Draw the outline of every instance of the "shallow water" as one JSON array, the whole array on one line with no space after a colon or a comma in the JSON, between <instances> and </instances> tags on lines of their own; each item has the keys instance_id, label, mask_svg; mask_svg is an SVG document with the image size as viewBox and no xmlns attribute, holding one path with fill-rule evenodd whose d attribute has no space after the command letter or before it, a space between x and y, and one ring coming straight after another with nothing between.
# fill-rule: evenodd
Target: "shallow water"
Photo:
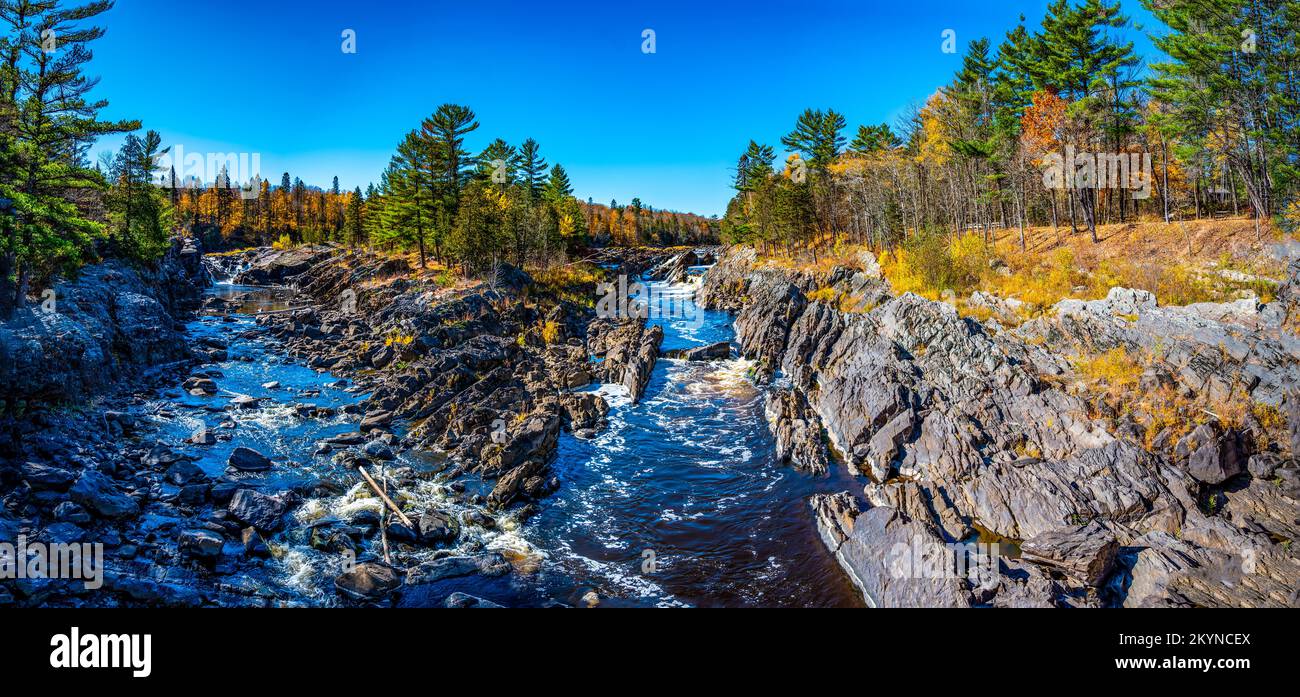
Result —
<instances>
[{"instance_id":1,"label":"shallow water","mask_svg":"<svg viewBox=\"0 0 1300 697\"><path fill-rule=\"evenodd\" d=\"M463 591L506 605L577 604L593 590L605 605L768 606L845 606L862 602L817 536L807 501L811 494L857 488L847 477L813 478L777 464L763 414L763 392L748 378L749 363L739 359L699 364L667 359L659 361L642 402L634 406L619 386L594 386L611 404L609 427L590 442L563 434L554 468L563 483L559 492L539 504L540 512L522 526L510 514L498 516L495 529L468 528L456 552L503 551L520 572L497 578L469 577L406 589L403 606L439 605L451 592ZM335 461L332 453L316 454L323 438L356 430L360 417L341 411L365 398L337 376L318 372L288 359L255 323L254 313L279 311L295 306L287 291L217 285L212 294L239 300L238 315L203 317L189 325L192 338L217 337L229 342L229 360L216 366L219 395L199 398L172 389L147 406L164 442L180 443L205 426L223 436L216 446L179 446L213 478L224 475L229 454L239 445L254 448L277 462L271 474L241 475L273 491L310 482L332 482L340 493L309 500L293 514L303 526L325 518L350 519L382 513L382 505L353 471ZM306 528L298 527L270 540L278 556L259 579L291 603L328 604L338 602L331 582L346 561L341 555L312 548ZM665 327L665 351L732 340L731 317L697 310L691 301L696 285L654 288L671 294L675 317L651 320ZM422 474L419 482L393 495L460 514L476 508L453 495L435 475L444 464L437 454L407 452L386 468L409 466ZM264 400L260 410L226 413L229 400L242 394ZM303 404L340 410L324 418L298 418L293 407ZM433 556L430 549L396 558L399 565L411 565ZM383 554L375 540L361 554ZM230 415L236 427L219 426Z\"/></svg>"}]
</instances>

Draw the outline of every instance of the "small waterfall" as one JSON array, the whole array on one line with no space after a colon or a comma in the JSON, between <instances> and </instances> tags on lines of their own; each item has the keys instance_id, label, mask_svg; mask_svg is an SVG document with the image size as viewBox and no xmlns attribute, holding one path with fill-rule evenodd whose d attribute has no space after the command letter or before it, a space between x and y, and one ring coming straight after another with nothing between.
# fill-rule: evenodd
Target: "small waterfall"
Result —
<instances>
[{"instance_id":1,"label":"small waterfall","mask_svg":"<svg viewBox=\"0 0 1300 697\"><path fill-rule=\"evenodd\" d=\"M205 268L215 284L230 284L241 274L249 268L250 264L244 255L235 255L219 256L205 255L202 260Z\"/></svg>"}]
</instances>

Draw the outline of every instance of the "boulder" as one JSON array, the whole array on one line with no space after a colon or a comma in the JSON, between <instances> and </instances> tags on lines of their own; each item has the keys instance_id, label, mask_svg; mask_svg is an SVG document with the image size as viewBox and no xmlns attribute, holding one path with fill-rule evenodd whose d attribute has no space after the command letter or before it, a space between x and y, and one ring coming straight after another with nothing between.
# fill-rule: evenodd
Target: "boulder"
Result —
<instances>
[{"instance_id":1,"label":"boulder","mask_svg":"<svg viewBox=\"0 0 1300 697\"><path fill-rule=\"evenodd\" d=\"M231 404L235 409L244 410L251 410L256 409L261 405L261 400L252 396L240 395L231 400Z\"/></svg>"},{"instance_id":2,"label":"boulder","mask_svg":"<svg viewBox=\"0 0 1300 697\"><path fill-rule=\"evenodd\" d=\"M406 580L407 585L429 584L452 578L474 575L499 576L508 573L511 567L509 563L501 554L493 552L467 556L453 556L422 563L408 570Z\"/></svg>"},{"instance_id":3,"label":"boulder","mask_svg":"<svg viewBox=\"0 0 1300 697\"><path fill-rule=\"evenodd\" d=\"M731 352L731 346L729 342L721 342L711 345L667 352L666 357L684 360L691 362L695 362L724 359L730 358Z\"/></svg>"},{"instance_id":4,"label":"boulder","mask_svg":"<svg viewBox=\"0 0 1300 697\"><path fill-rule=\"evenodd\" d=\"M272 466L272 461L257 451L244 447L237 447L228 458L228 465L237 470L247 472L260 472L269 470Z\"/></svg>"},{"instance_id":5,"label":"boulder","mask_svg":"<svg viewBox=\"0 0 1300 697\"><path fill-rule=\"evenodd\" d=\"M21 468L23 480L27 482L33 490L41 491L45 490L64 491L75 481L76 477L72 472L49 464L33 462L26 462Z\"/></svg>"},{"instance_id":6,"label":"boulder","mask_svg":"<svg viewBox=\"0 0 1300 697\"><path fill-rule=\"evenodd\" d=\"M282 523L281 519L287 508L284 502L279 498L266 495L250 489L239 489L232 497L227 509L234 518L263 532L273 532L279 529Z\"/></svg>"},{"instance_id":7,"label":"boulder","mask_svg":"<svg viewBox=\"0 0 1300 697\"><path fill-rule=\"evenodd\" d=\"M1064 528L1042 533L1022 543L1022 559L1044 566L1059 572L1078 583L1089 586L1100 586L1113 567L1119 546L1115 535L1097 520L1081 528Z\"/></svg>"},{"instance_id":8,"label":"boulder","mask_svg":"<svg viewBox=\"0 0 1300 697\"><path fill-rule=\"evenodd\" d=\"M430 509L419 517L418 530L420 539L429 544L440 544L453 542L459 534L459 526L454 517L444 512L434 509Z\"/></svg>"},{"instance_id":9,"label":"boulder","mask_svg":"<svg viewBox=\"0 0 1300 697\"><path fill-rule=\"evenodd\" d=\"M362 563L336 577L334 583L336 590L344 596L357 601L370 602L382 600L400 587L402 582L397 572L390 567L376 563Z\"/></svg>"},{"instance_id":10,"label":"boulder","mask_svg":"<svg viewBox=\"0 0 1300 697\"><path fill-rule=\"evenodd\" d=\"M1180 449L1185 448L1190 451L1187 457L1188 475L1204 484L1217 485L1245 471L1248 458L1248 452L1239 434L1234 431L1220 432L1206 425L1202 425L1178 445ZM1185 445L1188 439L1197 439L1192 445Z\"/></svg>"},{"instance_id":11,"label":"boulder","mask_svg":"<svg viewBox=\"0 0 1300 697\"><path fill-rule=\"evenodd\" d=\"M139 507L133 499L120 492L112 480L97 472L86 469L68 491L70 499L103 518L118 519L136 517L139 513Z\"/></svg>"},{"instance_id":12,"label":"boulder","mask_svg":"<svg viewBox=\"0 0 1300 697\"><path fill-rule=\"evenodd\" d=\"M199 559L214 559L220 556L224 545L224 540L220 535L208 530L188 530L180 533L177 539L178 548L181 553Z\"/></svg>"},{"instance_id":13,"label":"boulder","mask_svg":"<svg viewBox=\"0 0 1300 697\"><path fill-rule=\"evenodd\" d=\"M460 592L456 592L448 596L444 602L444 607L449 608L502 608L503 606L481 598Z\"/></svg>"},{"instance_id":14,"label":"boulder","mask_svg":"<svg viewBox=\"0 0 1300 697\"><path fill-rule=\"evenodd\" d=\"M164 476L167 481L178 486L182 486L201 481L206 480L207 476L199 467L189 460L179 460L168 468Z\"/></svg>"},{"instance_id":15,"label":"boulder","mask_svg":"<svg viewBox=\"0 0 1300 697\"><path fill-rule=\"evenodd\" d=\"M371 431L386 428L393 422L393 416L390 412L384 411L380 411L367 414L362 420L359 426L360 433L368 433Z\"/></svg>"}]
</instances>

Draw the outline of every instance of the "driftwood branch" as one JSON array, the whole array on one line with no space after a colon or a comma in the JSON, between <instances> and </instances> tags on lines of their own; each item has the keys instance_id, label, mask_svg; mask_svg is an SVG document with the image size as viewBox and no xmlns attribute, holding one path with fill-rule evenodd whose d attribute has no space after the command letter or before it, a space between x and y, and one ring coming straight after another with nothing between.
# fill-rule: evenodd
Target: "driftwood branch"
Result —
<instances>
[{"instance_id":1,"label":"driftwood branch","mask_svg":"<svg viewBox=\"0 0 1300 697\"><path fill-rule=\"evenodd\" d=\"M409 528L414 529L415 525L384 492L367 471L364 465L358 465L358 469L361 474L375 492L387 505Z\"/></svg>"}]
</instances>

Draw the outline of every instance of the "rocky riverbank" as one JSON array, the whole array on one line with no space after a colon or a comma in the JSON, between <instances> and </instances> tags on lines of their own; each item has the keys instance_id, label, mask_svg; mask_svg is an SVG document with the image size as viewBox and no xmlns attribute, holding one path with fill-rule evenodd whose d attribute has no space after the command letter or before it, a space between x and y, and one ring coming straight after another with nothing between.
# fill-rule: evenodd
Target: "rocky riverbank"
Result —
<instances>
[{"instance_id":1,"label":"rocky riverbank","mask_svg":"<svg viewBox=\"0 0 1300 697\"><path fill-rule=\"evenodd\" d=\"M102 589L67 581L0 581L0 605L242 605L350 604L476 606L599 602L599 593L515 596L510 579L537 573L542 555L517 533L565 481L556 459L563 442L594 444L614 420L608 389L630 410L647 394L655 368L729 359L731 345L690 343L665 353L663 324L596 316L597 282L628 274L679 282L715 259L698 300L734 313L739 379L763 385L773 453L809 484L836 475L827 486L792 488L825 544L868 604L883 606L1190 606L1295 604L1297 501L1297 307L1300 265L1293 264L1275 302L1167 307L1143 292L1116 288L1103 301L1064 301L1043 317L1016 324L997 297L979 299L996 310L981 323L943 303L891 292L870 254L836 267L808 270L766 264L749 249L604 252L595 260L601 272L540 281L509 267L473 283L415 271L403 259L329 246L243 252L209 259L212 275L244 284L199 302L205 276L195 248L179 243L156 274L103 264L56 290L58 316L23 316L0 328L9 355L25 362L8 377L35 407L16 418L4 463L0 540L100 543L106 551ZM967 550L973 542L999 543L999 556L960 575L899 570L898 550ZM1081 360L1118 353L1144 356L1138 390L1116 395L1081 374Z\"/></svg>"},{"instance_id":2,"label":"rocky riverbank","mask_svg":"<svg viewBox=\"0 0 1300 697\"><path fill-rule=\"evenodd\" d=\"M197 309L208 280L201 262L201 252L191 240L177 240L154 268L142 268L126 261L115 259L85 268L73 279L56 279L51 288L42 292L39 303L26 306L0 325L0 394L4 395L0 416L20 416L25 407L74 401L102 392L140 369L183 360L189 355L179 325L186 313Z\"/></svg>"},{"instance_id":3,"label":"rocky riverbank","mask_svg":"<svg viewBox=\"0 0 1300 697\"><path fill-rule=\"evenodd\" d=\"M522 272L505 266L484 282L445 284L431 274L414 273L403 260L333 247L251 251L212 259L214 274L241 284L282 287L287 307L263 312L249 329L248 291L204 300L204 319L181 333L188 311L198 307L203 271L194 248L178 247L159 277L178 281L155 295L129 296L155 287L148 280L123 274L113 263L89 269L66 292L71 301L55 324L101 319L99 328L77 328L145 364L164 364L144 379L124 372L92 371L101 359L91 354L40 376L63 392L20 384L16 392L67 400L113 384L126 387L78 408L43 409L23 417L24 432L12 447L0 521L0 539L100 543L106 550L104 587L93 591L75 582L28 580L0 583L0 602L27 605L275 605L326 602L387 604L425 595L441 581L467 577L492 578L537 565L527 550L485 549L482 541L520 524L561 483L551 468L561 431L590 439L604 426L609 407L600 395L579 389L604 380L620 382L638 397L658 357L663 331L642 319L596 320L594 309L558 297ZM268 383L235 395L220 365L281 358L345 379L330 386L358 397L323 407L319 388ZM351 431L332 426L313 452L274 453L240 446L214 471L205 450L242 438L254 424L288 418L284 428L312 429L311 423L350 425ZM279 580L303 559L298 548L324 554L337 575L331 594L303 596ZM180 438L161 437L157 425L194 419L207 423ZM366 475L402 506L400 513L385 508ZM53 333L26 339L42 349L59 344ZM458 593L453 605L489 605L489 601ZM562 293L596 299L594 284ZM636 257L638 266L649 266L671 255ZM404 462L434 462L417 470Z\"/></svg>"},{"instance_id":4,"label":"rocky riverbank","mask_svg":"<svg viewBox=\"0 0 1300 697\"><path fill-rule=\"evenodd\" d=\"M871 605L1117 606L1297 605L1300 557L1292 545L1300 518L1300 478L1295 457L1300 419L1300 338L1294 333L1300 264L1293 263L1276 302L1164 307L1149 293L1116 288L1103 301L1062 301L1052 313L1012 328L962 317L948 304L892 293L869 253L849 265L810 271L763 264L751 248L730 248L706 279L699 301L734 313L741 352L758 361L757 379L776 382L767 411L781 457L815 475L839 465L862 478L862 491L815 497L810 503L825 542ZM1147 395L1166 389L1171 401L1206 407L1195 417L1159 413L1164 401L1095 393L1077 372L1078 359L1117 350L1146 357L1139 390ZM1002 543L996 576L903 574L888 563L902 549L950 550L974 540Z\"/></svg>"}]
</instances>

